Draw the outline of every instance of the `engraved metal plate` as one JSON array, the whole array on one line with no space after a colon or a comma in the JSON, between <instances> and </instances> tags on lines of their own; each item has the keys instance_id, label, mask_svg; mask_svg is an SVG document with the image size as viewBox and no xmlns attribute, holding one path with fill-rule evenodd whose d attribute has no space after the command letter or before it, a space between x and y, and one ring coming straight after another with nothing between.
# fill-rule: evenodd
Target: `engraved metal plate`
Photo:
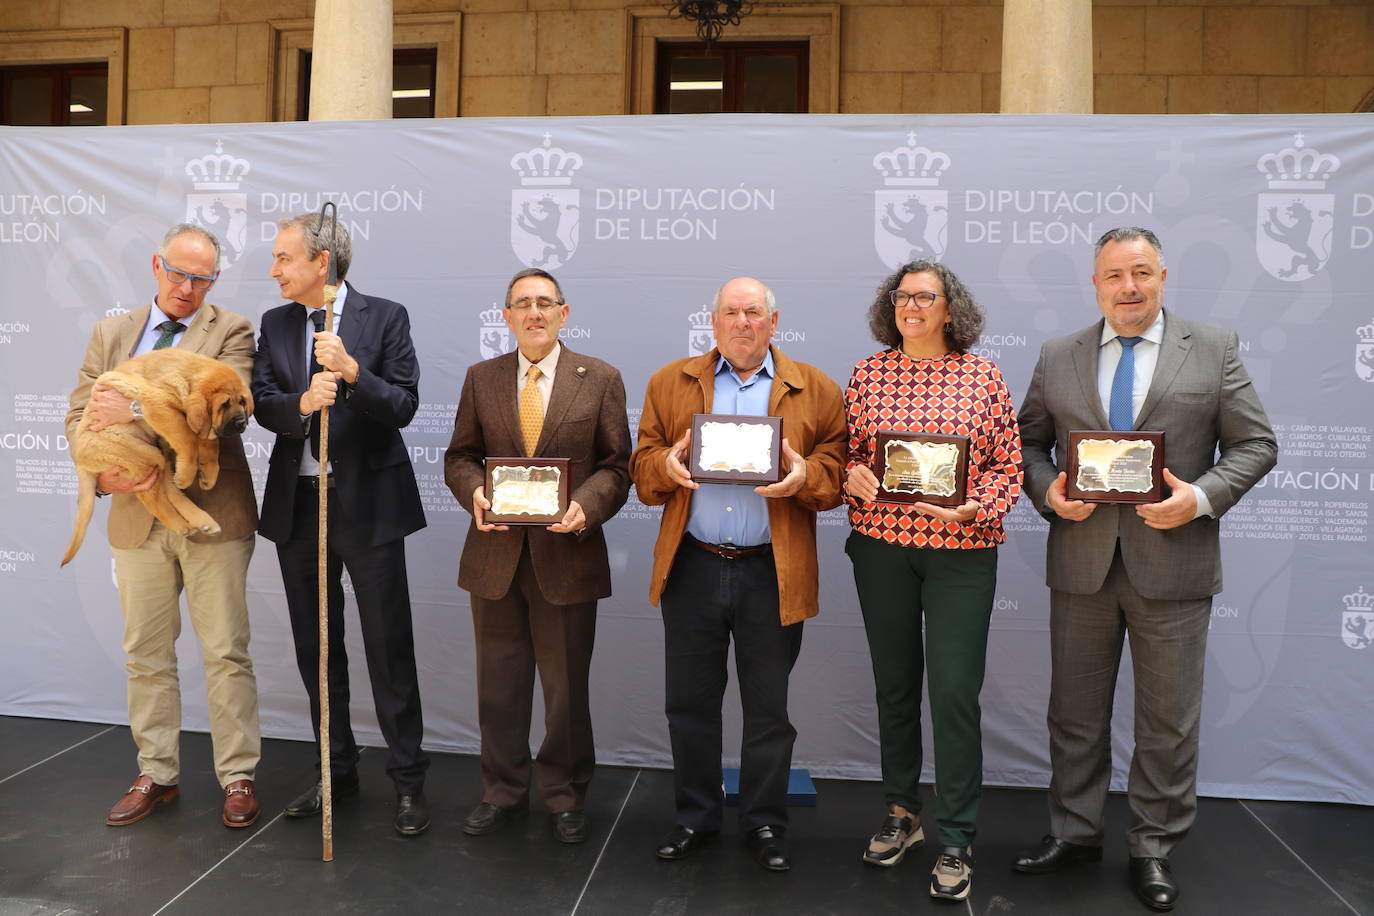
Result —
<instances>
[{"instance_id":1,"label":"engraved metal plate","mask_svg":"<svg viewBox=\"0 0 1374 916\"><path fill-rule=\"evenodd\" d=\"M559 522L567 512L570 496L570 458L487 458L485 462L486 478L484 492L492 507L484 513L488 523L507 525L547 525Z\"/></svg>"},{"instance_id":2,"label":"engraved metal plate","mask_svg":"<svg viewBox=\"0 0 1374 916\"><path fill-rule=\"evenodd\" d=\"M1163 500L1164 432L1153 431L1072 430L1069 435L1066 468L1066 496L1070 499L1101 503L1148 503Z\"/></svg>"},{"instance_id":3,"label":"engraved metal plate","mask_svg":"<svg viewBox=\"0 0 1374 916\"><path fill-rule=\"evenodd\" d=\"M969 438L964 436L880 429L875 438L874 472L879 482L878 501L898 503L923 502L944 507L958 507L966 502Z\"/></svg>"},{"instance_id":4,"label":"engraved metal plate","mask_svg":"<svg viewBox=\"0 0 1374 916\"><path fill-rule=\"evenodd\" d=\"M778 417L707 414L694 414L689 470L694 481L705 482L757 485L774 483L782 479L780 461L782 420Z\"/></svg>"}]
</instances>

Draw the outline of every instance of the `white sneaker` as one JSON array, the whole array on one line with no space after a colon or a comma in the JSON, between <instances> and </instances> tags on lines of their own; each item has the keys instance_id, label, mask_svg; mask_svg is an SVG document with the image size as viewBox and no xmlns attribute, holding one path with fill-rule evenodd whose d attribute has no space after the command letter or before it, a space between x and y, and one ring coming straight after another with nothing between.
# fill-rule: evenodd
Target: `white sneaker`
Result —
<instances>
[{"instance_id":1,"label":"white sneaker","mask_svg":"<svg viewBox=\"0 0 1374 916\"><path fill-rule=\"evenodd\" d=\"M968 897L971 887L972 865L972 848L947 847L943 847L932 872L930 893L932 897L950 900L962 900Z\"/></svg>"}]
</instances>

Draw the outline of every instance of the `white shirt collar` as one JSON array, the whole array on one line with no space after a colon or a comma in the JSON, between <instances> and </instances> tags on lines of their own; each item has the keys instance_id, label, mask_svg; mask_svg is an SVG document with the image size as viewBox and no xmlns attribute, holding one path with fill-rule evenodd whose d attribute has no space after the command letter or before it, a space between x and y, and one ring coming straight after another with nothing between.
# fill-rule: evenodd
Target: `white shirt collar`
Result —
<instances>
[{"instance_id":1,"label":"white shirt collar","mask_svg":"<svg viewBox=\"0 0 1374 916\"><path fill-rule=\"evenodd\" d=\"M1140 337L1157 345L1162 345L1163 331L1165 319L1164 311L1162 307L1153 323ZM1104 345L1114 340L1119 336L1110 323L1104 320L1099 345Z\"/></svg>"},{"instance_id":2,"label":"white shirt collar","mask_svg":"<svg viewBox=\"0 0 1374 916\"><path fill-rule=\"evenodd\" d=\"M536 364L529 361L521 351L517 348L518 365L520 377L527 377L530 365L538 365L543 376L550 378L554 376L561 351L561 342L556 342L555 346L552 351Z\"/></svg>"}]
</instances>

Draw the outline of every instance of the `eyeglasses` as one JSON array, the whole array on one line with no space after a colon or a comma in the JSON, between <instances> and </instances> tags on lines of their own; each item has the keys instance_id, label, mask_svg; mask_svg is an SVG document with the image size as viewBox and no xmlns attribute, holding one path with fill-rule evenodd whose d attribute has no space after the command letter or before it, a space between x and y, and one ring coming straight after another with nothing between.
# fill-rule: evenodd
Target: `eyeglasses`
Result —
<instances>
[{"instance_id":1,"label":"eyeglasses","mask_svg":"<svg viewBox=\"0 0 1374 916\"><path fill-rule=\"evenodd\" d=\"M923 309L931 308L942 295L927 291L911 293L901 290L894 290L889 293L890 301L894 309L910 305Z\"/></svg>"},{"instance_id":2,"label":"eyeglasses","mask_svg":"<svg viewBox=\"0 0 1374 916\"><path fill-rule=\"evenodd\" d=\"M179 285L189 280L193 289L202 291L207 290L216 282L218 271L212 276L197 275L170 267L164 256L159 255L161 266L169 281L174 285Z\"/></svg>"},{"instance_id":3,"label":"eyeglasses","mask_svg":"<svg viewBox=\"0 0 1374 916\"><path fill-rule=\"evenodd\" d=\"M525 297L517 299L508 306L512 311L527 312L536 306L541 313L550 311L562 305L563 301L544 296L535 298Z\"/></svg>"}]
</instances>

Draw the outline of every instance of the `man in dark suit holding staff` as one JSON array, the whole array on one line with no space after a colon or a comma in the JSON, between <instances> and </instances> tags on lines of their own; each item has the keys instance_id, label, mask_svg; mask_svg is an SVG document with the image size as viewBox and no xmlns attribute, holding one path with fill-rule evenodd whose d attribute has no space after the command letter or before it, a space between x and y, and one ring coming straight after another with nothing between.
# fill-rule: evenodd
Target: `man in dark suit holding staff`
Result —
<instances>
[{"instance_id":1,"label":"man in dark suit holding staff","mask_svg":"<svg viewBox=\"0 0 1374 916\"><path fill-rule=\"evenodd\" d=\"M330 733L333 798L358 794L358 749L350 725L348 669L344 645L342 569L347 566L353 584L378 722L389 749L387 771L397 791L396 831L405 836L422 835L431 824L422 789L429 760L421 747L423 733L404 548L404 537L426 525L410 458L400 434L418 409L418 368L406 308L395 302L365 295L344 281L351 261L351 240L343 223L332 240L313 213L280 220L271 273L289 303L264 313L252 386L258 423L278 435L270 459L259 532L277 545L300 672L310 699L313 726L319 731L318 493L328 492L328 565ZM306 817L321 811L321 788L318 781L287 807L287 816ZM332 332L324 331L324 297L330 256L336 259L338 285ZM328 468L319 467L319 409L330 406Z\"/></svg>"},{"instance_id":2,"label":"man in dark suit holding staff","mask_svg":"<svg viewBox=\"0 0 1374 916\"><path fill-rule=\"evenodd\" d=\"M561 843L582 843L587 835L583 802L596 762L587 688L598 600L611 594L610 573L602 527L628 499L630 443L623 382L618 371L607 363L569 351L557 338L571 311L555 278L541 269L517 272L508 287L503 315L518 344L516 351L469 367L445 461L445 478L455 497L473 516L460 561L459 586L470 592L476 640L483 798L464 820L463 832L475 836L491 833L527 810L531 775L529 733L535 670L544 689L546 736L537 757L539 790ZM546 527L496 525L486 521L491 495L485 492L485 457L571 458L569 508L559 521Z\"/></svg>"}]
</instances>

